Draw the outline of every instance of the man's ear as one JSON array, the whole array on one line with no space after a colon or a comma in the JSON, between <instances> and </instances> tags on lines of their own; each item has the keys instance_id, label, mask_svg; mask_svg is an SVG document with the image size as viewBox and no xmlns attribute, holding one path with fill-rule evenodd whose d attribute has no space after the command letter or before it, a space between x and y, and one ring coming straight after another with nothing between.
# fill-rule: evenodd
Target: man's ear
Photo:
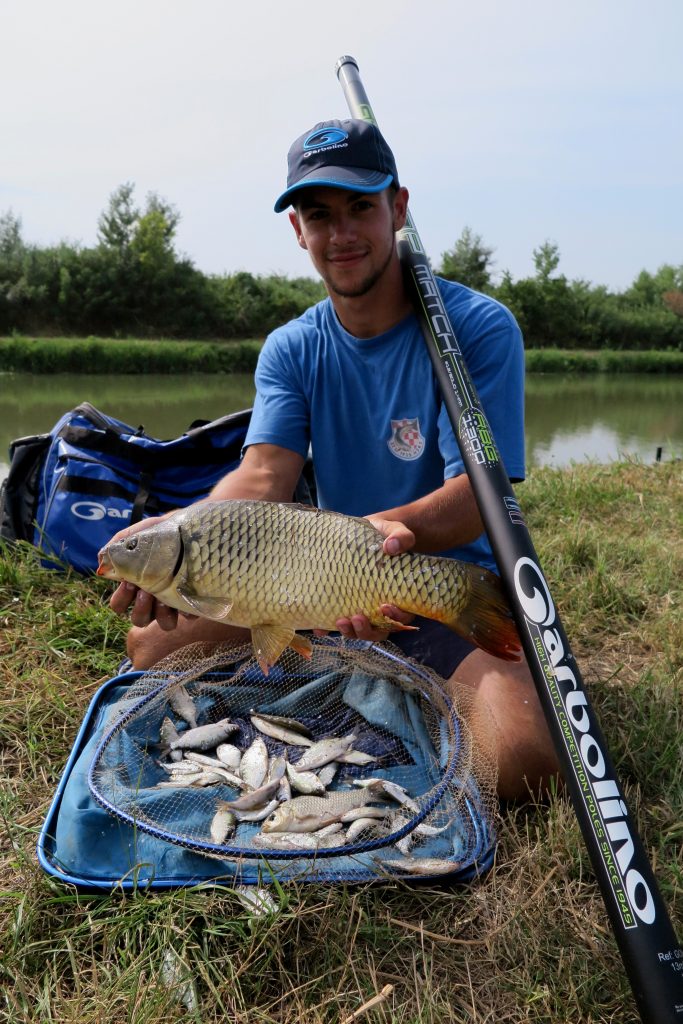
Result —
<instances>
[{"instance_id":1,"label":"man's ear","mask_svg":"<svg viewBox=\"0 0 683 1024\"><path fill-rule=\"evenodd\" d=\"M300 222L296 211L290 211L289 218L291 224L295 232L299 246L303 249L308 249L301 230Z\"/></svg>"},{"instance_id":2,"label":"man's ear","mask_svg":"<svg viewBox=\"0 0 683 1024\"><path fill-rule=\"evenodd\" d=\"M406 221L409 195L408 190L404 187L400 187L395 194L394 199L394 231L400 230L404 225Z\"/></svg>"}]
</instances>

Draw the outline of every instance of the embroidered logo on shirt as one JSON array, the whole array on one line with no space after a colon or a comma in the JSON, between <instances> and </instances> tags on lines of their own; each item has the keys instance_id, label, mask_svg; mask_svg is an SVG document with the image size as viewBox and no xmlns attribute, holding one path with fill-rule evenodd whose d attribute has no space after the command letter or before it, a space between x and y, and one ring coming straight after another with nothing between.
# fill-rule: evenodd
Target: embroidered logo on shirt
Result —
<instances>
[{"instance_id":1,"label":"embroidered logo on shirt","mask_svg":"<svg viewBox=\"0 0 683 1024\"><path fill-rule=\"evenodd\" d=\"M391 420L391 436L387 443L390 450L396 457L405 460L414 460L420 457L424 450L425 440L420 431L418 418L407 419Z\"/></svg>"}]
</instances>

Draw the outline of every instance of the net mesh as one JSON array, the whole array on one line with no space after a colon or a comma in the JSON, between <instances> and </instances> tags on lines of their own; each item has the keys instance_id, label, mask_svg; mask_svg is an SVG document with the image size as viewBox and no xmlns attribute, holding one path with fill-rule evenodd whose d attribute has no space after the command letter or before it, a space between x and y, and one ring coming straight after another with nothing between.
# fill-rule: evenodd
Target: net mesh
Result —
<instances>
[{"instance_id":1,"label":"net mesh","mask_svg":"<svg viewBox=\"0 0 683 1024\"><path fill-rule=\"evenodd\" d=\"M463 685L446 694L443 680L430 670L411 661L390 645L312 636L313 652L310 660L288 650L265 678L249 647L190 645L171 655L135 680L124 700L112 706L89 771L88 783L95 800L119 819L158 838L233 864L260 865L279 878L358 880L389 874L428 878L484 865L494 846L496 760L480 738L485 734L472 691Z\"/></svg>"}]
</instances>

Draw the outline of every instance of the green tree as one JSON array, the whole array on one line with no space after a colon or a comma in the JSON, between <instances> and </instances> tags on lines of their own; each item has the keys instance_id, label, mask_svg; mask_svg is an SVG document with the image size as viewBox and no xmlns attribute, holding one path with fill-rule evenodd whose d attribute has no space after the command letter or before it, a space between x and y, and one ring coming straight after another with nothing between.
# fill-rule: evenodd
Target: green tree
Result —
<instances>
[{"instance_id":1,"label":"green tree","mask_svg":"<svg viewBox=\"0 0 683 1024\"><path fill-rule=\"evenodd\" d=\"M173 247L173 233L163 213L155 208L138 217L129 248L132 257L150 273L159 272L173 265L175 258Z\"/></svg>"},{"instance_id":2,"label":"green tree","mask_svg":"<svg viewBox=\"0 0 683 1024\"><path fill-rule=\"evenodd\" d=\"M101 244L121 256L127 253L135 231L135 226L140 216L140 212L134 203L133 196L135 185L131 182L126 182L118 187L110 196L107 207L98 220L98 237Z\"/></svg>"},{"instance_id":3,"label":"green tree","mask_svg":"<svg viewBox=\"0 0 683 1024\"><path fill-rule=\"evenodd\" d=\"M5 261L10 260L22 255L25 247L22 237L21 228L21 219L15 216L10 209L4 214L0 216L0 260Z\"/></svg>"},{"instance_id":4,"label":"green tree","mask_svg":"<svg viewBox=\"0 0 683 1024\"><path fill-rule=\"evenodd\" d=\"M663 293L662 298L665 306L675 315L680 318L683 318L683 291L676 289L671 289Z\"/></svg>"},{"instance_id":5,"label":"green tree","mask_svg":"<svg viewBox=\"0 0 683 1024\"><path fill-rule=\"evenodd\" d=\"M168 246L172 249L175 238L177 227L180 221L180 214L176 207L160 196L155 192L151 191L146 196L144 216L148 216L153 214L160 215L163 220L163 231L164 239Z\"/></svg>"},{"instance_id":6,"label":"green tree","mask_svg":"<svg viewBox=\"0 0 683 1024\"><path fill-rule=\"evenodd\" d=\"M668 292L683 290L683 266L675 267L669 264L664 264L658 268L654 275L643 269L633 283L623 294L623 304L631 308L664 308L663 295Z\"/></svg>"},{"instance_id":7,"label":"green tree","mask_svg":"<svg viewBox=\"0 0 683 1024\"><path fill-rule=\"evenodd\" d=\"M560 260L559 248L556 243L546 240L542 245L533 250L533 258L536 271L536 276L539 281L544 283L549 281L553 273L557 270Z\"/></svg>"},{"instance_id":8,"label":"green tree","mask_svg":"<svg viewBox=\"0 0 683 1024\"><path fill-rule=\"evenodd\" d=\"M441 264L437 271L439 275L449 280L453 280L479 291L485 291L491 288L491 272L494 249L485 245L480 235L474 234L470 227L465 226L453 249L445 251L441 257Z\"/></svg>"}]
</instances>

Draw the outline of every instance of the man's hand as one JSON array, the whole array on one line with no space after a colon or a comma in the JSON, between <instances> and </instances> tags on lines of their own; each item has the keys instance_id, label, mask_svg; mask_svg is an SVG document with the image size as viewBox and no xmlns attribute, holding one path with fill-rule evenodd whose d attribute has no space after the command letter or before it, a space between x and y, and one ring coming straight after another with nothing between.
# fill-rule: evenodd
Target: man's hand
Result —
<instances>
[{"instance_id":1,"label":"man's hand","mask_svg":"<svg viewBox=\"0 0 683 1024\"><path fill-rule=\"evenodd\" d=\"M411 549L415 543L415 537L412 531L401 522L384 519L380 516L367 516L368 521L384 535L383 551L387 555L395 555ZM340 633L346 637L376 642L385 640L392 630L379 629L372 626L367 616L359 614L346 618L341 618L336 621L336 626ZM414 617L411 613L406 612L391 604L383 604L379 610L384 615L408 626ZM324 631L315 631L317 635L324 635Z\"/></svg>"},{"instance_id":2,"label":"man's hand","mask_svg":"<svg viewBox=\"0 0 683 1024\"><path fill-rule=\"evenodd\" d=\"M145 627L155 620L162 630L170 631L176 628L179 614L176 610L159 601L151 594L139 588L134 584L125 581L120 583L110 599L110 606L115 613L122 615L132 606L130 619L134 626ZM157 524L167 517L150 517L120 531L111 539L110 543L121 540L133 534Z\"/></svg>"}]
</instances>

